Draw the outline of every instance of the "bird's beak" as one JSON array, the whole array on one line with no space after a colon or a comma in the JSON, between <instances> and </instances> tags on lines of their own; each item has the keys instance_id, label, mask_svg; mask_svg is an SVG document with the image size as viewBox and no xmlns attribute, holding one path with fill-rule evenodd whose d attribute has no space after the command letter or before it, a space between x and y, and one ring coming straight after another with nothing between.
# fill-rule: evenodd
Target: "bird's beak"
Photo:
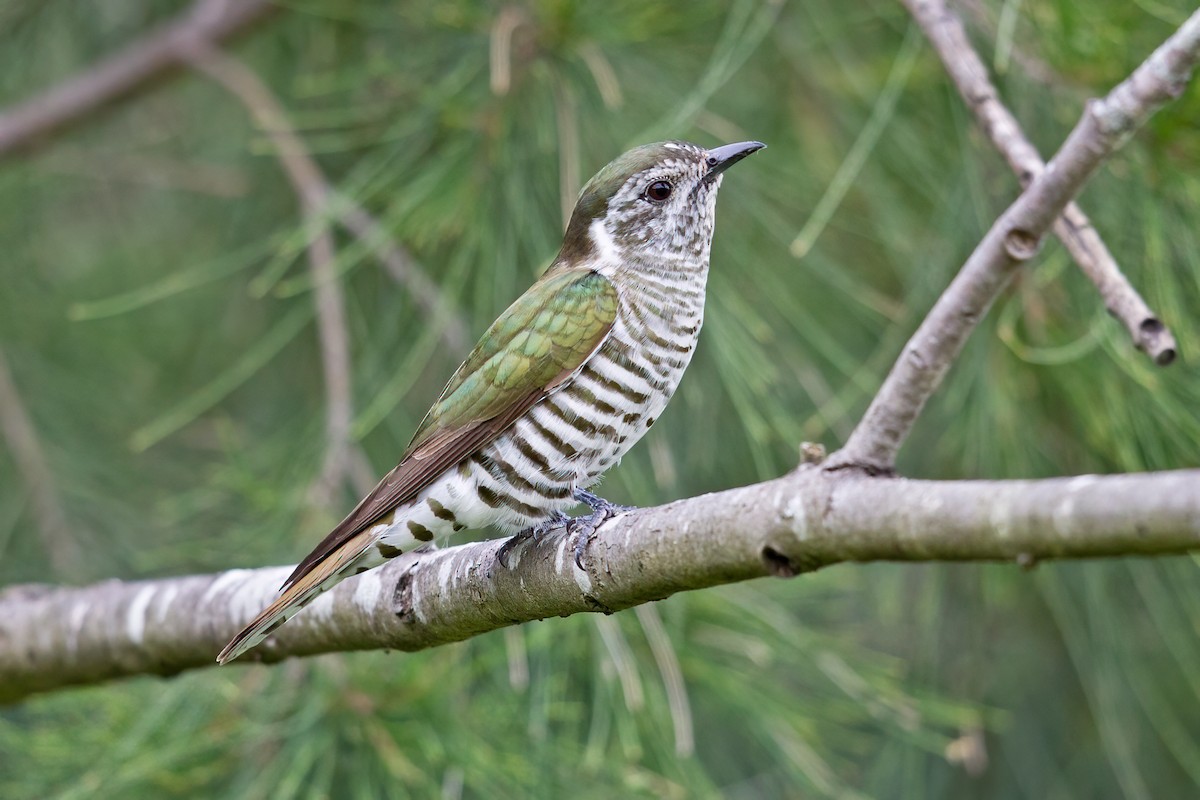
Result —
<instances>
[{"instance_id":1,"label":"bird's beak","mask_svg":"<svg viewBox=\"0 0 1200 800\"><path fill-rule=\"evenodd\" d=\"M731 166L749 155L766 147L764 143L756 141L747 141L721 146L708 151L706 162L709 168L703 179L706 182L711 182L719 175Z\"/></svg>"}]
</instances>

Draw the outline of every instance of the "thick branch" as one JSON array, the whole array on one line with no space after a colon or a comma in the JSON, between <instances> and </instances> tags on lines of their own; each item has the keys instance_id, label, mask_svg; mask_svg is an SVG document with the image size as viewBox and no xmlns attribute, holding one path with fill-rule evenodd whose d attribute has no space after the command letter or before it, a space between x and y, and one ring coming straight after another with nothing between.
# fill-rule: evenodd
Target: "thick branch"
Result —
<instances>
[{"instance_id":1,"label":"thick branch","mask_svg":"<svg viewBox=\"0 0 1200 800\"><path fill-rule=\"evenodd\" d=\"M1200 56L1200 11L1196 12L1125 81L1116 87L1105 99L1090 101L1084 115L1052 161L990 229L902 351L903 352L843 449L829 458L827 469L857 468L872 473L888 473L893 469L896 453L909 434L916 419L971 333L1018 267L1036 255L1045 234L1098 166L1130 137L1158 108L1183 91Z\"/></svg>"},{"instance_id":2,"label":"thick branch","mask_svg":"<svg viewBox=\"0 0 1200 800\"><path fill-rule=\"evenodd\" d=\"M623 515L602 527L586 551L583 570L574 565L574 543L560 531L510 554L507 568L496 561L501 539L408 556L342 583L312 604L250 655L269 662L300 655L376 648L418 650L464 639L508 625L588 611L612 612L688 590L770 575L788 576L847 561L1014 561L1027 566L1044 559L1185 553L1200 547L1200 470L1026 481L937 482L870 478L806 465L784 478ZM138 674L168 675L213 664L216 651L273 596L289 569L282 567L129 583L114 581L76 589L17 587L0 594L0 701L14 701L34 693Z\"/></svg>"},{"instance_id":3,"label":"thick branch","mask_svg":"<svg viewBox=\"0 0 1200 800\"><path fill-rule=\"evenodd\" d=\"M84 68L81 72L50 89L0 114L0 159L23 147L32 146L108 105L185 66L184 55L198 44L208 45L226 40L243 31L277 8L267 0L199 0L175 20L151 32L113 56Z\"/></svg>"},{"instance_id":4,"label":"thick branch","mask_svg":"<svg viewBox=\"0 0 1200 800\"><path fill-rule=\"evenodd\" d=\"M902 0L931 43L966 103L974 113L981 127L1025 186L1044 170L1045 164L1013 115L1000 100L998 91L989 79L987 69L972 46L960 21L943 0ZM1053 230L1082 271L1097 287L1109 312L1125 326L1135 345L1161 366L1169 365L1177 355L1176 341L1170 331L1151 310L1125 276L1084 212L1072 201L1054 224Z\"/></svg>"}]
</instances>

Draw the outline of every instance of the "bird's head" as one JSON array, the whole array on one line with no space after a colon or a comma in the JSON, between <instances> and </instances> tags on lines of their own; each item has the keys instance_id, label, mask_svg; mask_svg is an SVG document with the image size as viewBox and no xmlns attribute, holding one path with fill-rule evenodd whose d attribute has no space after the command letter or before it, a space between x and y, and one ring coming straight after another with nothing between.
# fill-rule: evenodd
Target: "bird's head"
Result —
<instances>
[{"instance_id":1,"label":"bird's head","mask_svg":"<svg viewBox=\"0 0 1200 800\"><path fill-rule=\"evenodd\" d=\"M725 169L766 145L753 140L707 149L681 140L642 145L623 154L599 171L583 188L568 225L558 262L568 267L589 264L601 271L634 261L661 263L681 259L706 267L713 230L716 195Z\"/></svg>"}]
</instances>

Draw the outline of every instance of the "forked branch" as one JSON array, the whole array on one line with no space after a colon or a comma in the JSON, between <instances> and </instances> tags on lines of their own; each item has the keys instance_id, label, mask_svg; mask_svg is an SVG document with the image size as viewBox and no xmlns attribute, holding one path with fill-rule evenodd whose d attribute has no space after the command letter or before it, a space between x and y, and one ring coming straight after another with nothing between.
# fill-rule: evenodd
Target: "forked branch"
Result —
<instances>
[{"instance_id":1,"label":"forked branch","mask_svg":"<svg viewBox=\"0 0 1200 800\"><path fill-rule=\"evenodd\" d=\"M938 55L963 99L974 114L981 128L1008 163L1024 188L1045 169L1045 164L1014 116L1003 103L996 88L989 79L987 68L972 46L961 22L943 0L903 0ZM1070 202L1053 226L1053 231L1081 270L1097 288L1108 310L1127 330L1134 344L1160 366L1169 365L1177 356L1177 346L1171 331L1149 307L1126 277L1087 216L1075 202Z\"/></svg>"},{"instance_id":2,"label":"forked branch","mask_svg":"<svg viewBox=\"0 0 1200 800\"><path fill-rule=\"evenodd\" d=\"M401 557L384 567L344 581L305 610L249 656L268 662L298 655L371 648L423 649L545 616L625 609L679 592L768 575L788 576L838 563L868 561L1013 561L1028 566L1045 559L1185 553L1200 548L1200 470L1031 481L915 481L862 475L890 472L896 451L965 340L1019 264L1033 256L1046 232L1095 168L1160 105L1181 91L1200 55L1199 11L1164 46L1104 100L1094 102L1057 156L996 223L909 343L864 419L831 466L808 463L781 479L626 514L603 526L586 546L582 567L574 563L575 544L562 530L513 550L503 566L497 561L500 539ZM14 701L38 692L138 674L166 675L211 664L220 646L273 596L289 567L129 583L116 581L75 589L16 587L0 594L0 701Z\"/></svg>"},{"instance_id":3,"label":"forked branch","mask_svg":"<svg viewBox=\"0 0 1200 800\"><path fill-rule=\"evenodd\" d=\"M826 469L858 469L874 475L892 472L896 456L917 418L978 323L1019 266L1037 254L1044 236L1100 164L1127 140L1161 106L1183 92L1200 57L1200 11L1196 12L1160 47L1104 99L1089 102L1083 116L1053 159L990 229L908 343L846 445L829 459Z\"/></svg>"}]
</instances>

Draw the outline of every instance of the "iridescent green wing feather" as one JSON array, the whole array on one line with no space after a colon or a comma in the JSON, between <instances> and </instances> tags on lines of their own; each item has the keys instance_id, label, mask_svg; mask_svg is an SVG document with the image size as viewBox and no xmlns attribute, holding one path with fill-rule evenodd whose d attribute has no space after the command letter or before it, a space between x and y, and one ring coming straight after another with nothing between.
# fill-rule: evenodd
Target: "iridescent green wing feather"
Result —
<instances>
[{"instance_id":1,"label":"iridescent green wing feather","mask_svg":"<svg viewBox=\"0 0 1200 800\"><path fill-rule=\"evenodd\" d=\"M443 472L494 439L534 405L579 369L606 338L617 316L618 298L616 289L605 277L588 270L554 271L546 275L508 308L493 324L454 375L422 423L400 464L390 472L294 571L284 587L298 580L348 539L388 515L396 506L409 501Z\"/></svg>"},{"instance_id":2,"label":"iridescent green wing feather","mask_svg":"<svg viewBox=\"0 0 1200 800\"><path fill-rule=\"evenodd\" d=\"M498 318L455 374L416 432L409 452L413 452L442 430L462 428L474 422L500 417L532 392L543 395L581 366L604 338L616 318L617 294L612 284L600 274L580 269L548 275Z\"/></svg>"}]
</instances>

